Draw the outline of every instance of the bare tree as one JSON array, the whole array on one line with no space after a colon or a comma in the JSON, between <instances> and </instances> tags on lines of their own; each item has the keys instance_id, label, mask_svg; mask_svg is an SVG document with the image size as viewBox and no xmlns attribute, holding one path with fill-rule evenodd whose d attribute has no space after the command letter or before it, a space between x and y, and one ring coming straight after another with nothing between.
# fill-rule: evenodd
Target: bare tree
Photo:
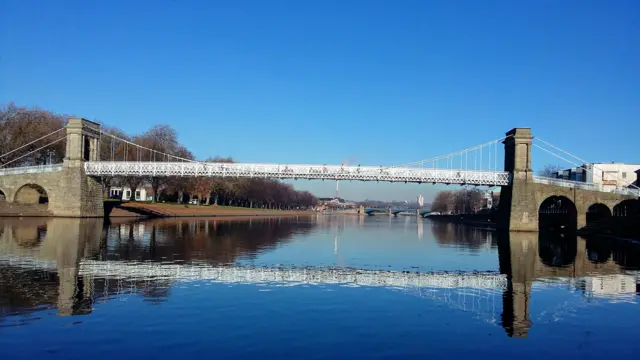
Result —
<instances>
[{"instance_id":1,"label":"bare tree","mask_svg":"<svg viewBox=\"0 0 640 360\"><path fill-rule=\"evenodd\" d=\"M198 199L202 205L204 199L204 205L209 205L210 201L210 197L214 180L212 177L205 176L203 177L198 177L194 179L193 192L198 198Z\"/></svg>"},{"instance_id":2,"label":"bare tree","mask_svg":"<svg viewBox=\"0 0 640 360\"><path fill-rule=\"evenodd\" d=\"M100 179L104 187L106 197L111 186L129 186L135 198L135 191L143 185L150 184L153 190L153 201L157 201L163 193L176 195L180 203L184 194L195 195L208 204L213 194L215 203L240 206L283 209L306 208L316 205L317 199L309 192L298 192L292 186L276 180L256 178L203 177L199 178L185 177L171 177L105 176ZM12 103L0 106L0 165L20 166L44 164L48 162L61 163L65 154L64 127L67 116L36 108L19 107ZM103 131L116 137L103 136L100 143L100 159L114 161L148 161L152 162L177 161L176 157L189 161L195 159L194 155L183 145L179 142L177 131L168 125L156 125L140 135L132 136L118 128L102 125ZM233 159L226 157L207 158L207 162L226 163L233 163ZM55 139L61 140L49 147L51 152L35 151ZM60 132L32 144L28 143L60 129ZM8 156L3 155L24 145L24 147ZM18 161L10 162L19 157Z\"/></svg>"},{"instance_id":3,"label":"bare tree","mask_svg":"<svg viewBox=\"0 0 640 360\"><path fill-rule=\"evenodd\" d=\"M137 155L140 161L158 162L169 161L175 161L174 157L168 156L171 155L181 158L193 159L193 157L190 152L179 143L178 138L177 131L168 125L156 125L141 135L134 138L134 143L144 147L146 149L140 149ZM153 192L153 203L158 200L162 190L167 187L169 181L164 177L160 177L150 176L147 180L151 185Z\"/></svg>"},{"instance_id":4,"label":"bare tree","mask_svg":"<svg viewBox=\"0 0 640 360\"><path fill-rule=\"evenodd\" d=\"M0 165L5 165L10 167L21 166L39 165L49 163L61 163L65 154L64 130L30 144L34 141L64 127L66 116L35 108L17 107L13 102L0 107ZM40 151L35 151L55 141L57 142L48 146ZM8 156L2 156L21 147L21 149L12 153Z\"/></svg>"},{"instance_id":5,"label":"bare tree","mask_svg":"<svg viewBox=\"0 0 640 360\"><path fill-rule=\"evenodd\" d=\"M476 189L461 189L455 193L455 199L454 212L458 214L463 214L474 213L482 207L483 201L483 195L481 191Z\"/></svg>"},{"instance_id":6,"label":"bare tree","mask_svg":"<svg viewBox=\"0 0 640 360\"><path fill-rule=\"evenodd\" d=\"M539 176L548 177L556 177L558 173L559 172L563 170L561 166L557 165L548 164L541 170L538 173Z\"/></svg>"},{"instance_id":7,"label":"bare tree","mask_svg":"<svg viewBox=\"0 0 640 360\"><path fill-rule=\"evenodd\" d=\"M177 176L161 179L157 179L151 178L151 183L154 193L154 198L159 198L161 186L165 188L165 189L178 194L178 203L182 202L185 193L192 191L193 183L190 179ZM187 148L180 144L175 151L175 156L185 159L193 159L195 158L191 152Z\"/></svg>"},{"instance_id":8,"label":"bare tree","mask_svg":"<svg viewBox=\"0 0 640 360\"><path fill-rule=\"evenodd\" d=\"M454 210L454 193L451 191L440 191L433 200L432 205L432 211L437 212L443 213L447 213Z\"/></svg>"},{"instance_id":9,"label":"bare tree","mask_svg":"<svg viewBox=\"0 0 640 360\"><path fill-rule=\"evenodd\" d=\"M461 189L457 191L440 191L433 200L431 207L433 212L462 214L475 212L481 208L483 204L483 193L477 189Z\"/></svg>"}]
</instances>

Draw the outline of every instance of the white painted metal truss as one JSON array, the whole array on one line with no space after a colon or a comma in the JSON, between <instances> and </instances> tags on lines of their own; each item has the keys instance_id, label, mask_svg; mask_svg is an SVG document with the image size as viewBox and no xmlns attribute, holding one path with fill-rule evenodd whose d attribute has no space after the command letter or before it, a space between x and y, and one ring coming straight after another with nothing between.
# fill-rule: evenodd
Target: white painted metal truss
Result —
<instances>
[{"instance_id":1,"label":"white painted metal truss","mask_svg":"<svg viewBox=\"0 0 640 360\"><path fill-rule=\"evenodd\" d=\"M510 185L510 173L500 171L485 171L392 167L324 165L292 165L249 163L217 163L195 162L118 162L99 161L85 163L85 170L87 175L96 176L209 176L293 179L345 180L368 181L401 182L424 183L438 183L447 184L501 186Z\"/></svg>"}]
</instances>

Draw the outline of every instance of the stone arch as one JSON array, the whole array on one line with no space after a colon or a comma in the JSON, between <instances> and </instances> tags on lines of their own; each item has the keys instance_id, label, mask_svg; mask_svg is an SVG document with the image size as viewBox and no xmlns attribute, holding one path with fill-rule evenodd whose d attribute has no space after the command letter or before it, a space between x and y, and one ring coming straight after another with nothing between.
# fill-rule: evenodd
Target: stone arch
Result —
<instances>
[{"instance_id":1,"label":"stone arch","mask_svg":"<svg viewBox=\"0 0 640 360\"><path fill-rule=\"evenodd\" d=\"M8 197L6 192L2 189L0 187L0 203L3 203L8 201Z\"/></svg>"},{"instance_id":2,"label":"stone arch","mask_svg":"<svg viewBox=\"0 0 640 360\"><path fill-rule=\"evenodd\" d=\"M576 205L572 200L565 196L559 195L552 195L543 200L538 208L538 213L539 229L574 230L577 228L578 216Z\"/></svg>"},{"instance_id":3,"label":"stone arch","mask_svg":"<svg viewBox=\"0 0 640 360\"><path fill-rule=\"evenodd\" d=\"M640 200L636 199L626 199L614 206L613 211L613 216L620 217L627 217L640 216Z\"/></svg>"},{"instance_id":4,"label":"stone arch","mask_svg":"<svg viewBox=\"0 0 640 360\"><path fill-rule=\"evenodd\" d=\"M586 225L590 225L600 221L608 219L612 217L612 212L608 206L602 203L594 203L588 207L586 214Z\"/></svg>"},{"instance_id":5,"label":"stone arch","mask_svg":"<svg viewBox=\"0 0 640 360\"><path fill-rule=\"evenodd\" d=\"M31 205L36 205L40 207L48 208L49 202L49 194L45 188L40 185L32 183L28 183L19 187L14 196L14 203L20 204Z\"/></svg>"},{"instance_id":6,"label":"stone arch","mask_svg":"<svg viewBox=\"0 0 640 360\"><path fill-rule=\"evenodd\" d=\"M635 238L640 238L640 227L638 227L638 222L640 222L640 200L636 199L626 199L614 206L612 222L615 227L616 234L622 237Z\"/></svg>"}]
</instances>

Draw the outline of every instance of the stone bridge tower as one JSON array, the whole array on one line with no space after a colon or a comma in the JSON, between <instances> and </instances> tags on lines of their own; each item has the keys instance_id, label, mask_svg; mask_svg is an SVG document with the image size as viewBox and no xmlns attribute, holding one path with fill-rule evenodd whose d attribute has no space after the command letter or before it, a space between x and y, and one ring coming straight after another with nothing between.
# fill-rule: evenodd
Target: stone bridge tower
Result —
<instances>
[{"instance_id":1,"label":"stone bridge tower","mask_svg":"<svg viewBox=\"0 0 640 360\"><path fill-rule=\"evenodd\" d=\"M67 137L66 142L66 152L63 164L66 179L60 186L69 191L62 204L64 204L56 215L60 215L60 211L74 217L104 217L104 202L102 185L96 179L89 177L85 174L84 165L85 161L100 161L100 124L81 118L70 118L66 126Z\"/></svg>"},{"instance_id":2,"label":"stone bridge tower","mask_svg":"<svg viewBox=\"0 0 640 360\"><path fill-rule=\"evenodd\" d=\"M505 171L510 172L512 177L511 186L503 186L500 194L499 217L499 224L502 229L513 231L538 231L538 210L535 198L535 185L533 181L533 172L531 166L531 149L533 137L530 128L515 128L506 133L506 138L503 142L505 148L504 165Z\"/></svg>"},{"instance_id":3,"label":"stone bridge tower","mask_svg":"<svg viewBox=\"0 0 640 360\"><path fill-rule=\"evenodd\" d=\"M45 192L48 199L48 204L43 211L50 215L65 217L104 217L103 195L102 186L97 180L87 176L84 169L85 161L99 161L100 137L100 124L81 118L70 118L66 126L66 154L62 165L47 172L29 171L0 177L0 189L5 194L7 204L3 207L1 215L17 215L22 216L22 211L29 213L37 206L41 195L37 189Z\"/></svg>"},{"instance_id":4,"label":"stone bridge tower","mask_svg":"<svg viewBox=\"0 0 640 360\"><path fill-rule=\"evenodd\" d=\"M505 159L504 170L511 174L511 185L503 186L501 191L497 224L502 230L517 231L539 231L540 210L546 200L563 198L566 214L550 214L554 216L564 216L575 222L575 226L578 230L586 225L586 217L590 207L594 205L599 205L607 207L610 215L615 205L628 198L629 196L573 186L561 186L548 183L537 183L534 179L534 175L531 165L531 151L533 138L530 128L515 128L506 133L507 136L504 141ZM545 213L543 219L548 219L549 215Z\"/></svg>"},{"instance_id":5,"label":"stone bridge tower","mask_svg":"<svg viewBox=\"0 0 640 360\"><path fill-rule=\"evenodd\" d=\"M66 144L66 155L64 161L65 167L70 168L84 167L84 161L99 161L100 145L100 124L81 118L70 118L66 126L67 139Z\"/></svg>"}]
</instances>

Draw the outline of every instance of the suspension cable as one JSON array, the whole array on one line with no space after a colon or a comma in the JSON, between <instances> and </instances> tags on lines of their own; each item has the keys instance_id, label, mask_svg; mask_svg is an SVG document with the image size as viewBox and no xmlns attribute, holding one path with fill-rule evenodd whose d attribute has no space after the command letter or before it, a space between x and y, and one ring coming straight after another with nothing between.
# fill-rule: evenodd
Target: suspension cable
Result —
<instances>
[{"instance_id":1,"label":"suspension cable","mask_svg":"<svg viewBox=\"0 0 640 360\"><path fill-rule=\"evenodd\" d=\"M538 137L535 137L535 140L537 140L551 147L552 148L565 154L576 159L581 162L586 163L590 163L566 151L561 149Z\"/></svg>"},{"instance_id":2,"label":"suspension cable","mask_svg":"<svg viewBox=\"0 0 640 360\"><path fill-rule=\"evenodd\" d=\"M427 162L431 162L459 155L480 149L487 146L495 144L508 138L514 135L509 135L504 137L488 142L472 147L445 155L426 159L412 162L398 165L390 166L387 168L406 167L413 165L416 165Z\"/></svg>"},{"instance_id":3,"label":"suspension cable","mask_svg":"<svg viewBox=\"0 0 640 360\"><path fill-rule=\"evenodd\" d=\"M576 156L553 145L541 139L536 137L535 139L559 151L576 159L584 164L588 164L591 165L592 169L589 169L582 165L579 165L572 162L542 148L533 143L533 145L548 152L553 155L579 168L581 168L592 173L593 177L594 173L593 169L604 172L604 170L596 166L592 163L586 161ZM628 181L620 178L616 175L608 174L611 176L631 187L638 189L640 189L637 185L635 185Z\"/></svg>"},{"instance_id":4,"label":"suspension cable","mask_svg":"<svg viewBox=\"0 0 640 360\"><path fill-rule=\"evenodd\" d=\"M195 160L188 159L176 156L166 153L155 150L138 144L136 144L130 141L100 130L101 133L107 136L109 136L119 141L121 141L125 143L126 144L136 147L137 152L140 149L148 150L162 155L166 155L168 157L166 158L171 157L176 159L179 160L197 163L201 163L199 161ZM126 162L126 157L125 160Z\"/></svg>"},{"instance_id":5,"label":"suspension cable","mask_svg":"<svg viewBox=\"0 0 640 360\"><path fill-rule=\"evenodd\" d=\"M18 160L45 148L63 140L67 138L67 136L63 136L65 137L60 138L41 147L23 155L10 161L6 163L1 165L0 167L5 167L10 164Z\"/></svg>"},{"instance_id":6,"label":"suspension cable","mask_svg":"<svg viewBox=\"0 0 640 360\"><path fill-rule=\"evenodd\" d=\"M573 162L544 148L534 143L532 143L533 146L542 150L552 155L577 167L578 168L586 170L587 172L591 172L593 177L593 169L589 169L583 165L580 165ZM635 189L640 189L640 187L637 186L623 179L618 178L617 176L613 175L616 179L621 181L625 183L630 187L637 188ZM594 169L596 167L592 165ZM599 169L597 169L601 171L603 170ZM576 156L576 159L581 160L577 158ZM588 164L590 163L584 162Z\"/></svg>"},{"instance_id":7,"label":"suspension cable","mask_svg":"<svg viewBox=\"0 0 640 360\"><path fill-rule=\"evenodd\" d=\"M28 143L17 148L2 155L0 155L0 158L2 158L21 149L34 143L52 135L65 129L64 126L63 128L56 130L31 142Z\"/></svg>"},{"instance_id":8,"label":"suspension cable","mask_svg":"<svg viewBox=\"0 0 640 360\"><path fill-rule=\"evenodd\" d=\"M532 143L533 146L542 150L552 155L577 167L583 167L569 160L546 149L534 143Z\"/></svg>"}]
</instances>

